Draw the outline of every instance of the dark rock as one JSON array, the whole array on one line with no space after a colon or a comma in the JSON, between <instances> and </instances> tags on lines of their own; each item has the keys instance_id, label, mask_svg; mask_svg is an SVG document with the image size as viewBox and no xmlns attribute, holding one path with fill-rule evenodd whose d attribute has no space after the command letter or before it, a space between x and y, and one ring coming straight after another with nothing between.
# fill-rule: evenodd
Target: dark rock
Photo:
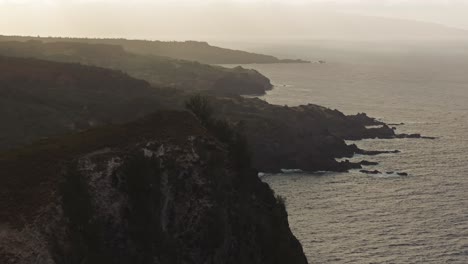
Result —
<instances>
[{"instance_id":1,"label":"dark rock","mask_svg":"<svg viewBox=\"0 0 468 264\"><path fill-rule=\"evenodd\" d=\"M421 135L419 134L398 134L394 136L397 138L421 138Z\"/></svg>"},{"instance_id":2,"label":"dark rock","mask_svg":"<svg viewBox=\"0 0 468 264\"><path fill-rule=\"evenodd\" d=\"M420 134L417 133L413 134L398 134L394 136L397 138L405 138L422 139L436 139L436 137L423 136Z\"/></svg>"},{"instance_id":3,"label":"dark rock","mask_svg":"<svg viewBox=\"0 0 468 264\"><path fill-rule=\"evenodd\" d=\"M340 162L340 166L342 166L343 170L343 171L347 171L351 169L360 169L362 168L362 164L360 163L356 163L348 161L350 160L347 160Z\"/></svg>"},{"instance_id":4,"label":"dark rock","mask_svg":"<svg viewBox=\"0 0 468 264\"><path fill-rule=\"evenodd\" d=\"M121 264L134 263L238 263L243 264L284 263L303 264L307 263L302 247L289 228L284 199L275 196L269 186L257 177L257 171L239 164L223 145L211 136L189 112L163 112L123 126L110 126L40 143L0 155L0 223L2 227L0 245L0 260L13 259L18 263L117 263Z\"/></svg>"},{"instance_id":5,"label":"dark rock","mask_svg":"<svg viewBox=\"0 0 468 264\"><path fill-rule=\"evenodd\" d=\"M386 174L394 174L394 172L392 171L388 171L390 172L386 172Z\"/></svg>"},{"instance_id":6,"label":"dark rock","mask_svg":"<svg viewBox=\"0 0 468 264\"><path fill-rule=\"evenodd\" d=\"M390 139L395 137L395 133L393 129L388 126L388 125L385 124L380 127L374 128L368 128L364 135L366 139L367 138L373 138L386 139Z\"/></svg>"},{"instance_id":7,"label":"dark rock","mask_svg":"<svg viewBox=\"0 0 468 264\"><path fill-rule=\"evenodd\" d=\"M397 174L397 175L402 176L408 176L408 173L404 172L400 172L398 173Z\"/></svg>"},{"instance_id":8,"label":"dark rock","mask_svg":"<svg viewBox=\"0 0 468 264\"><path fill-rule=\"evenodd\" d=\"M400 153L400 151L399 150L387 151L372 151L359 149L355 152L358 154L367 155L371 156L383 154L393 154Z\"/></svg>"},{"instance_id":9,"label":"dark rock","mask_svg":"<svg viewBox=\"0 0 468 264\"><path fill-rule=\"evenodd\" d=\"M375 174L373 175L377 174L381 174L381 172L377 170L370 171L368 170L360 170L361 173L370 174Z\"/></svg>"},{"instance_id":10,"label":"dark rock","mask_svg":"<svg viewBox=\"0 0 468 264\"><path fill-rule=\"evenodd\" d=\"M366 113L357 113L359 114L347 116L350 118L350 119L364 126L369 126L384 125L384 123L380 121L378 121L374 118L369 117Z\"/></svg>"},{"instance_id":11,"label":"dark rock","mask_svg":"<svg viewBox=\"0 0 468 264\"><path fill-rule=\"evenodd\" d=\"M227 73L213 83L213 89L215 93L227 94L240 95L240 94L247 95L263 95L266 91L270 90L274 87L270 82L270 80L255 70L251 69L248 70L241 67L238 67Z\"/></svg>"},{"instance_id":12,"label":"dark rock","mask_svg":"<svg viewBox=\"0 0 468 264\"><path fill-rule=\"evenodd\" d=\"M366 166L373 166L378 165L378 162L373 162L365 160L364 160L360 162L361 165Z\"/></svg>"},{"instance_id":13,"label":"dark rock","mask_svg":"<svg viewBox=\"0 0 468 264\"><path fill-rule=\"evenodd\" d=\"M359 114L360 118L347 116L338 111L311 104L293 107L286 107L269 104L259 99L251 99L239 97L212 98L213 106L218 117L227 119L233 123L238 123L240 128L246 136L252 151L254 167L263 172L278 172L282 169L300 169L304 171L346 171L361 165L348 162L337 162L335 158L348 158L359 152L359 148L355 145L347 145L343 138L361 138L375 135L363 125L366 114Z\"/></svg>"}]
</instances>

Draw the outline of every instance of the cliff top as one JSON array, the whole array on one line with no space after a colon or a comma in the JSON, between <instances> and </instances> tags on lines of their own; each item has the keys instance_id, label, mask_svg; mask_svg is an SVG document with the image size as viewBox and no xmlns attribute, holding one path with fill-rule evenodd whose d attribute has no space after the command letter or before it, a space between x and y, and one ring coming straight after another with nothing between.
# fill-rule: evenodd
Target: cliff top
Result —
<instances>
[{"instance_id":1,"label":"cliff top","mask_svg":"<svg viewBox=\"0 0 468 264\"><path fill-rule=\"evenodd\" d=\"M123 125L111 125L54 139L41 140L31 145L9 151L0 155L0 216L0 222L15 225L19 225L39 213L37 210L51 201L60 179L60 170L61 166L81 155L108 148L124 147L136 143L154 140L158 140L181 144L186 141L189 136L201 136L206 135L205 129L199 123L193 115L188 112L178 111L161 111L139 120Z\"/></svg>"}]
</instances>

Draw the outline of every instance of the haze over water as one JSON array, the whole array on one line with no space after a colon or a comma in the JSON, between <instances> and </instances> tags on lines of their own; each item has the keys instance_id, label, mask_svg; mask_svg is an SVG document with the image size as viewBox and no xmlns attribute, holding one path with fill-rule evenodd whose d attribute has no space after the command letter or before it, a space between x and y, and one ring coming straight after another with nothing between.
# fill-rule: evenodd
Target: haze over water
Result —
<instances>
[{"instance_id":1,"label":"haze over water","mask_svg":"<svg viewBox=\"0 0 468 264\"><path fill-rule=\"evenodd\" d=\"M439 138L435 140L414 139L368 140L355 142L361 148L372 150L388 150L399 149L401 153L371 157L362 155L353 159L378 161L379 165L367 169L383 171L383 175L372 176L353 171L346 173L307 174L303 173L271 175L264 178L278 194L286 197L290 223L294 233L300 240L311 263L468 263L468 53L454 47L453 43L437 43L411 47L387 45L370 52L364 49L355 49L343 43L333 45L307 45L276 48L277 54L295 54L304 58L328 60L326 64L301 64L249 65L269 77L277 87L262 98L271 103L291 106L312 103L338 109L348 114L365 112L388 123L406 123L398 128L398 133L418 133ZM409 177L386 176L386 171L409 172ZM275 51L273 46L269 51Z\"/></svg>"}]
</instances>

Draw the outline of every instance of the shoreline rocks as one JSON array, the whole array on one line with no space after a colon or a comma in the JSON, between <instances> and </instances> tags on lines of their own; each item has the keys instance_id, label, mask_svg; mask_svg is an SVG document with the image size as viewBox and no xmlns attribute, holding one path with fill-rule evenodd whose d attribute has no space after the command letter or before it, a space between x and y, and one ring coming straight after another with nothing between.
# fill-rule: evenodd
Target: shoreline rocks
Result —
<instances>
[{"instance_id":1,"label":"shoreline rocks","mask_svg":"<svg viewBox=\"0 0 468 264\"><path fill-rule=\"evenodd\" d=\"M375 166L379 164L378 162L373 162L365 160L364 160L359 163L359 164L363 166Z\"/></svg>"},{"instance_id":2,"label":"shoreline rocks","mask_svg":"<svg viewBox=\"0 0 468 264\"><path fill-rule=\"evenodd\" d=\"M360 170L361 173L367 174L378 175L376 174L381 174L383 173L377 170L370 171L368 170Z\"/></svg>"},{"instance_id":3,"label":"shoreline rocks","mask_svg":"<svg viewBox=\"0 0 468 264\"><path fill-rule=\"evenodd\" d=\"M402 133L404 134L397 134L396 133L395 138L404 138L421 139L432 139L430 140L436 139L436 137L422 136L421 134L417 133L412 134L408 134Z\"/></svg>"},{"instance_id":4,"label":"shoreline rocks","mask_svg":"<svg viewBox=\"0 0 468 264\"><path fill-rule=\"evenodd\" d=\"M357 154L373 156L377 155L386 154L396 154L402 152L398 150L386 151L370 150L366 150L358 149L359 150L355 153Z\"/></svg>"},{"instance_id":5,"label":"shoreline rocks","mask_svg":"<svg viewBox=\"0 0 468 264\"><path fill-rule=\"evenodd\" d=\"M357 154L373 156L383 154L395 154L401 152L397 150L362 150L354 144L347 144L345 140L352 139L357 140L373 138L395 138L395 132L384 123L368 116L364 113L348 116L339 111L311 104L292 107L273 105L257 98L234 97L218 97L210 99L217 116L226 119L230 122L238 125L239 129L244 133L251 148L254 166L264 173L276 173L284 169L299 169L307 172L326 171L347 171L365 166L378 165L372 162L351 162L347 160L338 162L336 158L350 158ZM376 128L368 128L368 126L380 126Z\"/></svg>"}]
</instances>

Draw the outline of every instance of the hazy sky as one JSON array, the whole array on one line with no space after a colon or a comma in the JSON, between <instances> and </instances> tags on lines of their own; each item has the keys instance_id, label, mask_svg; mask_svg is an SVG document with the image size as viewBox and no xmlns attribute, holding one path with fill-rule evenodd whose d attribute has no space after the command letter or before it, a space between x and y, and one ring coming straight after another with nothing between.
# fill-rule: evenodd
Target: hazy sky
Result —
<instances>
[{"instance_id":1,"label":"hazy sky","mask_svg":"<svg viewBox=\"0 0 468 264\"><path fill-rule=\"evenodd\" d=\"M162 38L166 36L185 36L189 38L194 36L233 35L242 35L251 36L257 34L273 34L271 30L284 31L277 34L283 35L288 34L289 29L300 27L294 34L303 34L305 24L324 23L336 29L351 21L337 19L336 13L391 17L439 23L450 26L468 29L468 0L199 0L93 0L0 0L0 34L16 34L27 35L128 37L137 38ZM318 24L313 28L308 25L311 34L321 34ZM312 20L319 17L323 20Z\"/></svg>"}]
</instances>

